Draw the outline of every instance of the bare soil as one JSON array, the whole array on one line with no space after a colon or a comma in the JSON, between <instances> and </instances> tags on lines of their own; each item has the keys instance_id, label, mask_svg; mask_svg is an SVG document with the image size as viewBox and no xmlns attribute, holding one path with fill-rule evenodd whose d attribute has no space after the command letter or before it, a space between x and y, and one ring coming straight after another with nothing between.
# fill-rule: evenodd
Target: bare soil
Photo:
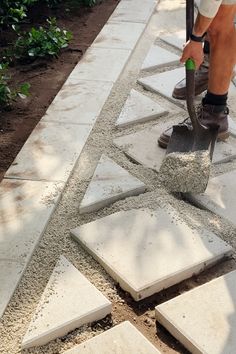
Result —
<instances>
[{"instance_id":1,"label":"bare soil","mask_svg":"<svg viewBox=\"0 0 236 354\"><path fill-rule=\"evenodd\" d=\"M44 24L47 17L56 17L59 27L67 30L73 32L73 38L68 47L61 54L58 59L38 60L32 63L16 65L10 69L12 85L16 86L25 82L30 83L30 95L27 99L14 102L10 111L1 113L0 122L0 181L34 128L45 113L48 107L58 92L70 73L81 58L86 50L91 44L104 25L119 2L119 0L105 0L93 8L78 7L68 12L67 7L64 3L60 7L53 9L49 9L40 5L40 8L34 7L30 14L30 23L23 26L23 29ZM15 38L11 31L4 30L0 36L0 44L2 50Z\"/></svg>"}]
</instances>

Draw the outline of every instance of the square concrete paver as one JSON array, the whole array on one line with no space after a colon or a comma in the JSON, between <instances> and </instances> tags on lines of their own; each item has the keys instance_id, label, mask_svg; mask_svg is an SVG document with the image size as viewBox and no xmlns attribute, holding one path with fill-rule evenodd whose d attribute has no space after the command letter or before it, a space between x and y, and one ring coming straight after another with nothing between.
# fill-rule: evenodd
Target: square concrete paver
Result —
<instances>
[{"instance_id":1,"label":"square concrete paver","mask_svg":"<svg viewBox=\"0 0 236 354\"><path fill-rule=\"evenodd\" d=\"M172 95L173 90L176 84L185 77L185 69L181 67L173 70L167 71L143 78L138 79L138 83L148 90L149 90L155 93L158 93L164 97L177 104L180 106L184 106L184 101L178 100L173 98Z\"/></svg>"},{"instance_id":2,"label":"square concrete paver","mask_svg":"<svg viewBox=\"0 0 236 354\"><path fill-rule=\"evenodd\" d=\"M51 104L41 122L49 121L50 122L59 122L65 124L71 123L76 124L94 124L102 109L110 93L114 83L94 81L84 81L69 77L68 79Z\"/></svg>"},{"instance_id":3,"label":"square concrete paver","mask_svg":"<svg viewBox=\"0 0 236 354\"><path fill-rule=\"evenodd\" d=\"M79 209L80 213L85 213L95 211L112 203L120 199L128 197L132 195L137 195L144 192L146 188L145 184L131 174L123 168L117 164L111 159L104 155L103 154L97 166L91 181L86 191L83 199L80 205Z\"/></svg>"},{"instance_id":4,"label":"square concrete paver","mask_svg":"<svg viewBox=\"0 0 236 354\"><path fill-rule=\"evenodd\" d=\"M222 163L230 161L236 158L236 139L233 137L229 137L226 141L218 142L216 143L214 151L213 159L213 163L218 164L218 163Z\"/></svg>"},{"instance_id":5,"label":"square concrete paver","mask_svg":"<svg viewBox=\"0 0 236 354\"><path fill-rule=\"evenodd\" d=\"M148 97L137 91L132 89L116 122L116 125L120 127L130 125L136 123L141 123L157 118L164 115L168 113L166 110L157 103Z\"/></svg>"},{"instance_id":6,"label":"square concrete paver","mask_svg":"<svg viewBox=\"0 0 236 354\"><path fill-rule=\"evenodd\" d=\"M216 177L209 180L208 186L204 194L196 195L188 195L188 198L195 204L199 206L207 209L217 214L233 223L236 226L235 207L236 185L235 181L236 177L236 172L235 170Z\"/></svg>"},{"instance_id":7,"label":"square concrete paver","mask_svg":"<svg viewBox=\"0 0 236 354\"><path fill-rule=\"evenodd\" d=\"M147 23L153 12L157 4L157 0L122 0L118 5L113 13L110 18L109 21L116 21L121 22L125 21L130 22L136 22Z\"/></svg>"},{"instance_id":8,"label":"square concrete paver","mask_svg":"<svg viewBox=\"0 0 236 354\"><path fill-rule=\"evenodd\" d=\"M182 281L201 271L207 266L216 262L227 254L231 252L231 247L209 231L199 229L195 230L190 229L179 216L177 212L170 207L155 210L143 209L124 211L116 213L84 225L72 230L72 235L106 270L120 285L124 290L129 292L136 301L140 300Z\"/></svg>"},{"instance_id":9,"label":"square concrete paver","mask_svg":"<svg viewBox=\"0 0 236 354\"><path fill-rule=\"evenodd\" d=\"M6 174L7 177L13 177L36 180L61 181L66 182L82 150L92 128L88 125L63 124L52 122L40 122L33 131Z\"/></svg>"},{"instance_id":10,"label":"square concrete paver","mask_svg":"<svg viewBox=\"0 0 236 354\"><path fill-rule=\"evenodd\" d=\"M161 39L168 44L173 46L176 48L181 50L181 52L186 41L186 31L184 30L179 30L181 31L177 31L174 33L160 35L159 38Z\"/></svg>"},{"instance_id":11,"label":"square concrete paver","mask_svg":"<svg viewBox=\"0 0 236 354\"><path fill-rule=\"evenodd\" d=\"M96 336L85 342L63 353L65 354L140 354L160 354L160 352L138 331L129 321L125 321L101 334Z\"/></svg>"},{"instance_id":12,"label":"square concrete paver","mask_svg":"<svg viewBox=\"0 0 236 354\"><path fill-rule=\"evenodd\" d=\"M119 137L114 139L113 142L116 146L122 150L129 156L134 160L139 163L146 167L150 168L154 170L159 171L161 165L166 153L165 149L159 147L157 143L157 139L164 130L169 127L174 123L173 119L168 122L161 122L157 125L143 129L140 131Z\"/></svg>"},{"instance_id":13,"label":"square concrete paver","mask_svg":"<svg viewBox=\"0 0 236 354\"><path fill-rule=\"evenodd\" d=\"M81 60L76 66L70 75L70 79L86 80L99 81L104 81L115 82L119 77L131 54L131 50L124 49L104 48L99 48L94 46L89 48Z\"/></svg>"},{"instance_id":14,"label":"square concrete paver","mask_svg":"<svg viewBox=\"0 0 236 354\"><path fill-rule=\"evenodd\" d=\"M92 47L109 48L117 48L128 49L132 50L135 46L145 28L145 24L138 23L122 22L108 22L103 28L93 43Z\"/></svg>"},{"instance_id":15,"label":"square concrete paver","mask_svg":"<svg viewBox=\"0 0 236 354\"><path fill-rule=\"evenodd\" d=\"M236 271L234 271L196 288L156 307L156 319L176 338L192 353L223 354L232 354L236 352L236 315L235 311L236 307Z\"/></svg>"},{"instance_id":16,"label":"square concrete paver","mask_svg":"<svg viewBox=\"0 0 236 354\"><path fill-rule=\"evenodd\" d=\"M65 335L69 332L85 324L99 320L111 313L111 302L75 268L65 257L61 256L55 267L41 298L31 322L22 342L22 348L28 348L34 346L40 346L45 344L54 339Z\"/></svg>"},{"instance_id":17,"label":"square concrete paver","mask_svg":"<svg viewBox=\"0 0 236 354\"><path fill-rule=\"evenodd\" d=\"M232 136L236 138L236 124L235 120L234 120L229 116L228 120L229 124L229 132Z\"/></svg>"},{"instance_id":18,"label":"square concrete paver","mask_svg":"<svg viewBox=\"0 0 236 354\"><path fill-rule=\"evenodd\" d=\"M141 69L144 70L153 70L159 67L166 65L176 64L179 63L179 59L180 57L173 53L159 46L155 45L153 45L147 55L142 65Z\"/></svg>"},{"instance_id":19,"label":"square concrete paver","mask_svg":"<svg viewBox=\"0 0 236 354\"><path fill-rule=\"evenodd\" d=\"M0 317L5 309L21 277L23 270L31 257L34 250L39 241L59 198L63 185L59 183L31 181L12 180L10 179L1 181L0 190L0 281Z\"/></svg>"}]
</instances>

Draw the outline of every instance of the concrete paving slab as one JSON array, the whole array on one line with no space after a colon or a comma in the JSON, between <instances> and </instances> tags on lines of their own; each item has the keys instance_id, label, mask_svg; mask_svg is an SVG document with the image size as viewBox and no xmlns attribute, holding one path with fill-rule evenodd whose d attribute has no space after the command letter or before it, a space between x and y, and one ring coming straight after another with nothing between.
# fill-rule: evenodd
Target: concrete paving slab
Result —
<instances>
[{"instance_id":1,"label":"concrete paving slab","mask_svg":"<svg viewBox=\"0 0 236 354\"><path fill-rule=\"evenodd\" d=\"M154 119L158 118L168 113L166 110L157 103L148 97L133 89L132 89L124 106L119 117L116 122L116 126L125 126L130 125L136 123L142 123Z\"/></svg>"},{"instance_id":2,"label":"concrete paving slab","mask_svg":"<svg viewBox=\"0 0 236 354\"><path fill-rule=\"evenodd\" d=\"M59 183L32 181L26 181L9 179L4 179L0 185L0 259L24 261L29 257L38 241L54 209L62 190L63 184Z\"/></svg>"},{"instance_id":3,"label":"concrete paving slab","mask_svg":"<svg viewBox=\"0 0 236 354\"><path fill-rule=\"evenodd\" d=\"M216 262L227 254L232 252L232 248L211 232L203 229L193 230L188 227L173 208L167 207L155 210L143 209L124 211L119 212L81 226L71 231L73 236L105 269L124 290L129 292L134 299L138 301L184 280L201 271L206 267Z\"/></svg>"},{"instance_id":4,"label":"concrete paving slab","mask_svg":"<svg viewBox=\"0 0 236 354\"><path fill-rule=\"evenodd\" d=\"M160 352L138 331L129 321L125 321L101 334L96 336L63 353L66 354L98 354L98 347L99 349L99 354L139 354L160 354Z\"/></svg>"},{"instance_id":5,"label":"concrete paving slab","mask_svg":"<svg viewBox=\"0 0 236 354\"><path fill-rule=\"evenodd\" d=\"M235 170L210 179L206 190L204 194L196 195L188 195L188 199L198 206L202 207L211 211L216 214L217 214L233 223L236 226L235 209L235 204L236 186L235 184L236 172Z\"/></svg>"},{"instance_id":6,"label":"concrete paving slab","mask_svg":"<svg viewBox=\"0 0 236 354\"><path fill-rule=\"evenodd\" d=\"M185 30L181 30L173 33L165 34L159 36L160 40L161 39L168 44L173 46L176 48L181 50L181 52L186 41L186 32Z\"/></svg>"},{"instance_id":7,"label":"concrete paving slab","mask_svg":"<svg viewBox=\"0 0 236 354\"><path fill-rule=\"evenodd\" d=\"M90 125L61 124L53 122L40 122L33 131L6 174L7 177L19 178L33 180L63 181L66 182L84 146L92 128Z\"/></svg>"},{"instance_id":8,"label":"concrete paving slab","mask_svg":"<svg viewBox=\"0 0 236 354\"><path fill-rule=\"evenodd\" d=\"M159 94L180 106L184 106L184 101L178 100L173 98L172 95L173 90L176 83L183 79L185 76L185 69L182 67L176 69L167 71L143 78L138 79L138 83L140 84L146 89Z\"/></svg>"},{"instance_id":9,"label":"concrete paving slab","mask_svg":"<svg viewBox=\"0 0 236 354\"><path fill-rule=\"evenodd\" d=\"M41 236L58 201L63 185L59 183L4 179L0 185L0 265L0 318L3 313L21 277L24 268L33 254L35 248L39 241Z\"/></svg>"},{"instance_id":10,"label":"concrete paving slab","mask_svg":"<svg viewBox=\"0 0 236 354\"><path fill-rule=\"evenodd\" d=\"M128 49L132 50L135 46L138 41L144 30L146 25L141 23L119 22L108 22L103 28L95 40L92 46L102 48L117 48Z\"/></svg>"},{"instance_id":11,"label":"concrete paving slab","mask_svg":"<svg viewBox=\"0 0 236 354\"><path fill-rule=\"evenodd\" d=\"M51 104L41 122L59 122L65 124L94 124L102 109L110 93L114 83L94 81L86 81L75 79L69 77L68 79Z\"/></svg>"},{"instance_id":12,"label":"concrete paving slab","mask_svg":"<svg viewBox=\"0 0 236 354\"><path fill-rule=\"evenodd\" d=\"M171 126L175 122L171 119L170 122L161 122L157 125L143 129L140 131L119 137L114 139L113 142L118 148L122 150L130 157L135 161L145 166L154 170L159 171L161 165L164 157L166 153L166 150L159 147L157 143L157 139L164 130Z\"/></svg>"},{"instance_id":13,"label":"concrete paving slab","mask_svg":"<svg viewBox=\"0 0 236 354\"><path fill-rule=\"evenodd\" d=\"M229 88L229 95L227 96L234 96L235 98L236 93L236 89L235 85L236 87L235 81L235 77L231 82ZM236 71L236 66L235 69Z\"/></svg>"},{"instance_id":14,"label":"concrete paving slab","mask_svg":"<svg viewBox=\"0 0 236 354\"><path fill-rule=\"evenodd\" d=\"M236 348L236 318L235 314L236 302L236 271L234 271L185 293L156 307L156 319L176 338L192 353L223 354L234 353Z\"/></svg>"},{"instance_id":15,"label":"concrete paving slab","mask_svg":"<svg viewBox=\"0 0 236 354\"><path fill-rule=\"evenodd\" d=\"M91 181L86 191L83 199L80 205L79 210L81 214L90 212L98 210L116 201L133 195L137 195L144 192L146 188L145 184L135 177L133 176L127 171L105 155L103 155L99 161Z\"/></svg>"},{"instance_id":16,"label":"concrete paving slab","mask_svg":"<svg viewBox=\"0 0 236 354\"><path fill-rule=\"evenodd\" d=\"M0 318L1 318L12 296L12 295L16 288L23 273L24 267L24 262L20 262L16 260L0 259Z\"/></svg>"},{"instance_id":17,"label":"concrete paving slab","mask_svg":"<svg viewBox=\"0 0 236 354\"><path fill-rule=\"evenodd\" d=\"M227 162L232 160L236 158L236 139L232 137L229 137L226 141L218 142L216 143L213 158L213 163L216 164Z\"/></svg>"},{"instance_id":18,"label":"concrete paving slab","mask_svg":"<svg viewBox=\"0 0 236 354\"><path fill-rule=\"evenodd\" d=\"M131 54L131 50L124 49L100 48L93 46L87 50L85 54L81 60L76 66L72 72L69 78L80 80L105 81L112 82L116 82L120 75Z\"/></svg>"},{"instance_id":19,"label":"concrete paving slab","mask_svg":"<svg viewBox=\"0 0 236 354\"><path fill-rule=\"evenodd\" d=\"M75 268L64 256L61 256L55 267L41 298L31 322L22 342L22 349L29 348L33 346L40 346L45 344L52 340L65 335L69 332L85 324L99 320L111 313L111 302Z\"/></svg>"},{"instance_id":20,"label":"concrete paving slab","mask_svg":"<svg viewBox=\"0 0 236 354\"><path fill-rule=\"evenodd\" d=\"M147 55L142 65L141 69L144 70L153 70L160 67L179 63L179 59L180 57L173 53L159 46L155 45L153 45Z\"/></svg>"},{"instance_id":21,"label":"concrete paving slab","mask_svg":"<svg viewBox=\"0 0 236 354\"><path fill-rule=\"evenodd\" d=\"M120 2L111 16L109 20L110 21L114 22L115 21L121 22L125 21L130 22L136 22L147 23L155 8L157 4L157 0L124 0Z\"/></svg>"},{"instance_id":22,"label":"concrete paving slab","mask_svg":"<svg viewBox=\"0 0 236 354\"><path fill-rule=\"evenodd\" d=\"M236 138L236 122L229 116L228 120L229 126L229 131L230 135L231 135Z\"/></svg>"}]
</instances>

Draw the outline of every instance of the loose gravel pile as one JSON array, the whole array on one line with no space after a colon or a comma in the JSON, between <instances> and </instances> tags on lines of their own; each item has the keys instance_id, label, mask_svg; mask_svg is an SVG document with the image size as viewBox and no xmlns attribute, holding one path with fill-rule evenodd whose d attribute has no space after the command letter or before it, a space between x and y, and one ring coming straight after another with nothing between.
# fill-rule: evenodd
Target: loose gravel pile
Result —
<instances>
[{"instance_id":1,"label":"loose gravel pile","mask_svg":"<svg viewBox=\"0 0 236 354\"><path fill-rule=\"evenodd\" d=\"M204 150L205 151L197 151L193 152L181 153L176 152L168 154L164 160L161 167L160 172L163 183L168 190L172 192L193 193L203 193L206 189L209 178L211 164L210 155L208 151Z\"/></svg>"}]
</instances>

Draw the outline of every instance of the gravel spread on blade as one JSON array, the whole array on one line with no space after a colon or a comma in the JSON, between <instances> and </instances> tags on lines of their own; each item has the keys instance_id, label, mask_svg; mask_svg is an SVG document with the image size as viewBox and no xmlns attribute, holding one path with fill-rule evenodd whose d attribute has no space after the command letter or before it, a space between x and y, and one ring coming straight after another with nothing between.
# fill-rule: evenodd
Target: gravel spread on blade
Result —
<instances>
[{"instance_id":1,"label":"gravel spread on blade","mask_svg":"<svg viewBox=\"0 0 236 354\"><path fill-rule=\"evenodd\" d=\"M164 160L160 169L161 178L163 183L168 190L172 192L193 193L203 193L206 189L210 173L210 169L211 163L209 152L205 150L201 151L182 153L178 153L176 152L168 154Z\"/></svg>"}]
</instances>

